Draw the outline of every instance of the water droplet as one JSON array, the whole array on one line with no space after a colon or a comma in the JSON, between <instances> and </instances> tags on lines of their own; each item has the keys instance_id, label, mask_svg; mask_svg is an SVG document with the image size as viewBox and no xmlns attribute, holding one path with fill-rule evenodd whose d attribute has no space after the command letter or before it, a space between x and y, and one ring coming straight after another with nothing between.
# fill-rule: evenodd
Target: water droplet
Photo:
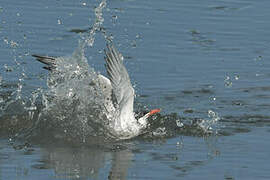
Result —
<instances>
[{"instance_id":1,"label":"water droplet","mask_svg":"<svg viewBox=\"0 0 270 180\"><path fill-rule=\"evenodd\" d=\"M141 35L137 34L136 37L137 39L141 39Z\"/></svg>"},{"instance_id":2,"label":"water droplet","mask_svg":"<svg viewBox=\"0 0 270 180\"><path fill-rule=\"evenodd\" d=\"M181 141L180 143L179 140L176 144L177 147L179 148L183 145Z\"/></svg>"},{"instance_id":3,"label":"water droplet","mask_svg":"<svg viewBox=\"0 0 270 180\"><path fill-rule=\"evenodd\" d=\"M184 125L178 118L176 121L176 125L179 127L183 127Z\"/></svg>"},{"instance_id":4,"label":"water droplet","mask_svg":"<svg viewBox=\"0 0 270 180\"><path fill-rule=\"evenodd\" d=\"M166 135L166 128L164 127L160 127L156 129L153 133L154 136L161 136Z\"/></svg>"},{"instance_id":5,"label":"water droplet","mask_svg":"<svg viewBox=\"0 0 270 180\"><path fill-rule=\"evenodd\" d=\"M78 178L79 180L80 176L81 175L76 174L75 177L76 178Z\"/></svg>"},{"instance_id":6,"label":"water droplet","mask_svg":"<svg viewBox=\"0 0 270 180\"><path fill-rule=\"evenodd\" d=\"M57 21L58 26L59 25L63 24L62 23L62 22L59 18Z\"/></svg>"},{"instance_id":7,"label":"water droplet","mask_svg":"<svg viewBox=\"0 0 270 180\"><path fill-rule=\"evenodd\" d=\"M88 4L85 2L83 2L82 5L85 6Z\"/></svg>"},{"instance_id":8,"label":"water droplet","mask_svg":"<svg viewBox=\"0 0 270 180\"><path fill-rule=\"evenodd\" d=\"M118 18L116 15L112 15L112 19L115 20L119 19Z\"/></svg>"},{"instance_id":9,"label":"water droplet","mask_svg":"<svg viewBox=\"0 0 270 180\"><path fill-rule=\"evenodd\" d=\"M220 119L218 115L218 113L217 113L212 110L208 110L208 117L212 119L213 122L219 121Z\"/></svg>"},{"instance_id":10,"label":"water droplet","mask_svg":"<svg viewBox=\"0 0 270 180\"><path fill-rule=\"evenodd\" d=\"M211 117L215 115L215 112L211 110L208 110L208 116Z\"/></svg>"},{"instance_id":11,"label":"water droplet","mask_svg":"<svg viewBox=\"0 0 270 180\"><path fill-rule=\"evenodd\" d=\"M9 44L8 39L7 37L4 37L3 41L7 44Z\"/></svg>"},{"instance_id":12,"label":"water droplet","mask_svg":"<svg viewBox=\"0 0 270 180\"><path fill-rule=\"evenodd\" d=\"M25 75L27 74L23 72L22 74L23 78L27 78L29 76Z\"/></svg>"},{"instance_id":13,"label":"water droplet","mask_svg":"<svg viewBox=\"0 0 270 180\"><path fill-rule=\"evenodd\" d=\"M18 17L22 15L19 13L16 14Z\"/></svg>"},{"instance_id":14,"label":"water droplet","mask_svg":"<svg viewBox=\"0 0 270 180\"><path fill-rule=\"evenodd\" d=\"M9 65L5 64L4 67L6 71L6 72L10 72L13 71L13 68L8 66Z\"/></svg>"},{"instance_id":15,"label":"water droplet","mask_svg":"<svg viewBox=\"0 0 270 180\"><path fill-rule=\"evenodd\" d=\"M12 40L10 42L11 47L16 48L18 47L18 43Z\"/></svg>"},{"instance_id":16,"label":"water droplet","mask_svg":"<svg viewBox=\"0 0 270 180\"><path fill-rule=\"evenodd\" d=\"M239 80L240 76L238 75L236 75L234 76L235 80Z\"/></svg>"},{"instance_id":17,"label":"water droplet","mask_svg":"<svg viewBox=\"0 0 270 180\"><path fill-rule=\"evenodd\" d=\"M37 109L37 107L35 106L31 106L29 107L25 107L26 110L33 111ZM32 116L31 114L30 116Z\"/></svg>"},{"instance_id":18,"label":"water droplet","mask_svg":"<svg viewBox=\"0 0 270 180\"><path fill-rule=\"evenodd\" d=\"M262 60L263 57L260 55L258 57L254 58L255 61L259 61Z\"/></svg>"},{"instance_id":19,"label":"water droplet","mask_svg":"<svg viewBox=\"0 0 270 180\"><path fill-rule=\"evenodd\" d=\"M137 45L136 44L136 41L134 39L131 43L131 45L134 49Z\"/></svg>"},{"instance_id":20,"label":"water droplet","mask_svg":"<svg viewBox=\"0 0 270 180\"><path fill-rule=\"evenodd\" d=\"M224 82L226 87L232 87L232 82L230 77L228 76L226 76Z\"/></svg>"}]
</instances>

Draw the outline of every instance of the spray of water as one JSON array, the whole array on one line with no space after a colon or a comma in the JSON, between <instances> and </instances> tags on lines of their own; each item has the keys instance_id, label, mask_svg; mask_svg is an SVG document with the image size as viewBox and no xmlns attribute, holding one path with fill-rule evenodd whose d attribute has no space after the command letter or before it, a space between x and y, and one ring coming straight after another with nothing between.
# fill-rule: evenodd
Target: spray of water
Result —
<instances>
[{"instance_id":1,"label":"spray of water","mask_svg":"<svg viewBox=\"0 0 270 180\"><path fill-rule=\"evenodd\" d=\"M212 110L208 110L208 119L204 119L202 120L198 123L199 127L207 133L213 133L217 134L218 130L217 124L220 119L220 118L217 112L215 112Z\"/></svg>"},{"instance_id":2,"label":"spray of water","mask_svg":"<svg viewBox=\"0 0 270 180\"><path fill-rule=\"evenodd\" d=\"M54 127L57 127L58 134L59 134L81 138L84 142L87 136L97 136L104 135L105 131L103 128L104 126L105 120L103 112L105 112L103 104L104 104L104 99L99 87L97 80L98 75L88 64L82 50L78 49L71 57L63 57L57 58L56 66L57 68L49 75L47 82L49 89L43 96L44 107L39 118L43 121L47 121L47 123L54 124Z\"/></svg>"},{"instance_id":3,"label":"spray of water","mask_svg":"<svg viewBox=\"0 0 270 180\"><path fill-rule=\"evenodd\" d=\"M103 130L104 124L107 124L106 121L102 121L104 109L102 95L97 80L97 73L89 66L86 58L84 52L87 46L93 47L95 39L95 34L102 29L106 41L106 33L102 27L104 20L102 11L106 6L106 0L102 0L94 10L96 18L94 23L88 34L82 36L78 47L72 55L67 57L61 57L57 58L56 64L57 69L50 74L47 80L48 89L44 90L41 88L34 90L30 95L26 96L22 94L24 86L25 78L27 78L24 67L17 58L16 51L20 44L8 40L7 38L3 40L7 45L11 47L17 72L19 68L21 73L20 73L15 90L8 94L6 99L2 95L0 101L1 115L13 112L7 109L14 109L14 104L19 104L17 107L22 110L21 114L27 114L29 122L33 122L31 128L27 128L19 134L25 137L40 133L44 129L56 131L55 136L80 137L79 139L84 141L88 135L97 136L104 134L106 130ZM8 89L2 90L3 84L2 77L0 83L1 93Z\"/></svg>"},{"instance_id":4,"label":"spray of water","mask_svg":"<svg viewBox=\"0 0 270 180\"><path fill-rule=\"evenodd\" d=\"M104 97L98 81L98 74L89 65L84 53L86 46L92 47L94 44L95 36L96 32L100 30L104 21L102 15L102 11L106 6L106 0L102 0L99 5L94 9L95 13L96 19L91 29L87 35L82 37L83 41L79 40L79 46L71 56L57 58L56 63L56 68L50 75L47 80L47 84L49 88L47 92L42 94L42 100L44 107L39 117L38 124L42 126L42 122L49 122L55 129L57 136L66 138L70 137L73 139L77 139L83 142L90 136L107 136L106 125L109 124L106 120L104 112L105 112L104 103Z\"/></svg>"},{"instance_id":5,"label":"spray of water","mask_svg":"<svg viewBox=\"0 0 270 180\"><path fill-rule=\"evenodd\" d=\"M103 10L106 6L107 5L106 0L102 0L100 4L94 9L96 20L95 18L95 22L87 35L88 36L83 37L84 41L83 45L82 49L83 48L87 45L91 47L94 45L95 37L96 32L101 30L102 29L102 25L104 21L102 10L103 12Z\"/></svg>"},{"instance_id":6,"label":"spray of water","mask_svg":"<svg viewBox=\"0 0 270 180\"><path fill-rule=\"evenodd\" d=\"M106 101L98 80L98 73L94 69L89 66L87 58L85 56L85 51L87 47L94 47L95 38L96 32L101 32L106 41L112 41L102 26L104 21L103 14L103 10L106 6L106 0L102 0L94 10L96 18L94 24L87 34L83 35L79 41L79 46L71 56L62 57L56 58L56 69L50 73L47 79L47 83L48 89L39 88L32 92L29 97L22 96L22 93L24 81L27 76L23 67L15 57L14 60L17 66L22 68L16 86L16 90L9 94L7 100L0 96L0 105L2 111L8 112L7 109L13 104L19 103L27 117L30 127L22 130L18 135L25 138L40 137L50 139L61 139L84 142L92 137L106 137L110 140L110 136L109 125L111 120L105 116L106 109L104 105ZM180 129L187 127L181 122L181 118L173 116L170 118L174 120L172 126L166 121L169 117L161 117L160 115L159 120L165 119L162 127L159 122L157 129L151 133L155 136L164 136L168 135L168 131L176 127ZM212 111L208 112L209 119L200 122L199 126L207 132L211 130L213 124L215 124L219 119L218 115ZM12 44L12 48L18 48L16 44L12 43L7 40L8 44ZM4 82L0 76L0 88ZM153 121L157 122L158 120Z\"/></svg>"}]
</instances>

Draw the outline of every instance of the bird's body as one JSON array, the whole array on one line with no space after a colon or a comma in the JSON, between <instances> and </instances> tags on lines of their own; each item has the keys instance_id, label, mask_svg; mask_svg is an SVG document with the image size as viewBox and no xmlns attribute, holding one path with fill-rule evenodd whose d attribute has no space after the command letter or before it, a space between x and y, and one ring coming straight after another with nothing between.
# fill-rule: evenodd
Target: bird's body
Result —
<instances>
[{"instance_id":1,"label":"bird's body","mask_svg":"<svg viewBox=\"0 0 270 180\"><path fill-rule=\"evenodd\" d=\"M133 88L127 71L123 63L123 56L117 51L113 45L107 45L107 50L105 50L105 59L106 63L105 66L108 74L108 78L100 74L97 77L97 81L104 97L104 106L106 111L105 114L110 123L109 126L109 132L112 137L119 139L128 139L139 135L144 132L147 127L148 123L147 118L151 115L155 113L159 112L159 109L153 110L148 113L142 117L138 119L135 118L134 110L133 108L135 93ZM32 55L39 61L46 65L44 68L52 71L56 68L56 64L57 58L50 57L44 56Z\"/></svg>"}]
</instances>

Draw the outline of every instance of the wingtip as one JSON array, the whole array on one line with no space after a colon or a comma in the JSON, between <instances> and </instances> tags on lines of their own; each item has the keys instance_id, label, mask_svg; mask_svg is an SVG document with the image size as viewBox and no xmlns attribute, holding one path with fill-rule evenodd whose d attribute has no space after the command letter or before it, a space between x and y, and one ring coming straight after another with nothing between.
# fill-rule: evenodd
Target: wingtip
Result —
<instances>
[{"instance_id":1,"label":"wingtip","mask_svg":"<svg viewBox=\"0 0 270 180\"><path fill-rule=\"evenodd\" d=\"M30 56L37 58L41 58L43 56L35 55L37 54L33 54Z\"/></svg>"},{"instance_id":2,"label":"wingtip","mask_svg":"<svg viewBox=\"0 0 270 180\"><path fill-rule=\"evenodd\" d=\"M45 69L51 71L55 68L55 60L57 60L53 57L46 56L42 56L34 54L32 54L32 57L36 58L36 60L46 65L47 66L43 67Z\"/></svg>"}]
</instances>

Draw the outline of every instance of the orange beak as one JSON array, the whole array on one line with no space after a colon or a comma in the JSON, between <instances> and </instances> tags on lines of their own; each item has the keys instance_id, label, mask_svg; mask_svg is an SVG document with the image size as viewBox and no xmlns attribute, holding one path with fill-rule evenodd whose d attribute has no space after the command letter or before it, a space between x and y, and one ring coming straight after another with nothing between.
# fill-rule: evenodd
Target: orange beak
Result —
<instances>
[{"instance_id":1,"label":"orange beak","mask_svg":"<svg viewBox=\"0 0 270 180\"><path fill-rule=\"evenodd\" d=\"M150 116L161 111L160 109L154 109L150 111L149 114Z\"/></svg>"}]
</instances>

